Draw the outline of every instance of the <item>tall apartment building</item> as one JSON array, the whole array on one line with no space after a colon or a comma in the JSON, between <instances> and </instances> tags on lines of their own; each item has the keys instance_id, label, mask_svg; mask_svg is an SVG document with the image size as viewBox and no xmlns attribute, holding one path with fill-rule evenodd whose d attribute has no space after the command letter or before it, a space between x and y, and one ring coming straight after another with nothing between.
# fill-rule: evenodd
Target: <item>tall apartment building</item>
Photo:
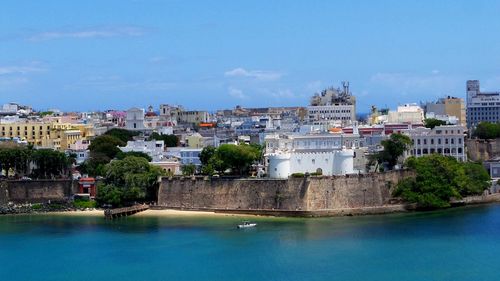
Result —
<instances>
[{"instance_id":1,"label":"tall apartment building","mask_svg":"<svg viewBox=\"0 0 500 281\"><path fill-rule=\"evenodd\" d=\"M495 123L500 121L500 92L480 92L480 84L478 80L468 80L466 85L467 97L467 102L466 106L467 114L467 127L470 129L475 127L478 123L483 122L491 122Z\"/></svg>"},{"instance_id":2,"label":"tall apartment building","mask_svg":"<svg viewBox=\"0 0 500 281\"><path fill-rule=\"evenodd\" d=\"M307 118L308 124L333 126L342 125L348 125L353 123L356 119L356 100L349 90L349 83L344 81L342 89L338 88L336 89L332 87L314 95L311 100L310 106L307 107Z\"/></svg>"}]
</instances>

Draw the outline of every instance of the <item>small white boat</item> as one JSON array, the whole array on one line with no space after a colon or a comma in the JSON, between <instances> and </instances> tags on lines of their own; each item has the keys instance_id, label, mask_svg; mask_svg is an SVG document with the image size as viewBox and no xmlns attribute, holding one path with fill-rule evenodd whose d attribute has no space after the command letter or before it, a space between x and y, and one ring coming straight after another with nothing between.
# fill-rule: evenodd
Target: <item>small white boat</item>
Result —
<instances>
[{"instance_id":1,"label":"small white boat","mask_svg":"<svg viewBox=\"0 0 500 281\"><path fill-rule=\"evenodd\" d=\"M240 229L245 228L249 228L258 226L257 225L257 223L252 223L248 221L243 221L243 223L238 225L237 227Z\"/></svg>"}]
</instances>

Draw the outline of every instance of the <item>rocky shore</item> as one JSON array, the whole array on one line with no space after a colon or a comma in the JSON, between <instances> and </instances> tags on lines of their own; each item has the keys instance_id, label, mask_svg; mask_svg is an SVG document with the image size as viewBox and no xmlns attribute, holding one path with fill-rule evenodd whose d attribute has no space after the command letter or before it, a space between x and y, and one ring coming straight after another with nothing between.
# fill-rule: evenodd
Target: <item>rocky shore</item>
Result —
<instances>
[{"instance_id":1,"label":"rocky shore","mask_svg":"<svg viewBox=\"0 0 500 281\"><path fill-rule=\"evenodd\" d=\"M49 202L45 203L33 203L15 204L10 201L7 205L3 206L0 205L0 215L11 214L31 214L53 212L60 212L79 211L83 211L88 209L75 208L72 202L61 202L53 203Z\"/></svg>"}]
</instances>

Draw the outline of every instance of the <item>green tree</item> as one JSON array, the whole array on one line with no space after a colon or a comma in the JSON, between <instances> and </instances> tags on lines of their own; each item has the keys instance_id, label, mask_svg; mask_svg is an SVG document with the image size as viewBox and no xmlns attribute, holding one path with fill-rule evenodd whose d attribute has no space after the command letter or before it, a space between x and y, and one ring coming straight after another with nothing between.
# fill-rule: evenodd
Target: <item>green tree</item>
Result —
<instances>
[{"instance_id":1,"label":"green tree","mask_svg":"<svg viewBox=\"0 0 500 281\"><path fill-rule=\"evenodd\" d=\"M242 174L248 173L252 163L259 160L261 156L261 153L259 149L253 146L247 145L242 145L224 144L217 148L214 158L220 161L217 165L221 165L222 169L226 167L230 169L233 174L244 175Z\"/></svg>"},{"instance_id":2,"label":"green tree","mask_svg":"<svg viewBox=\"0 0 500 281\"><path fill-rule=\"evenodd\" d=\"M199 158L203 166L208 164L210 159L215 155L216 149L216 148L212 146L208 146L204 148L203 148L199 155Z\"/></svg>"},{"instance_id":3,"label":"green tree","mask_svg":"<svg viewBox=\"0 0 500 281\"><path fill-rule=\"evenodd\" d=\"M154 131L148 139L149 140L159 140L157 141L163 140L166 147L174 147L178 146L179 142L179 140L177 136L175 135L161 135L155 132Z\"/></svg>"},{"instance_id":4,"label":"green tree","mask_svg":"<svg viewBox=\"0 0 500 281\"><path fill-rule=\"evenodd\" d=\"M107 156L110 160L114 158L120 151L119 146L125 146L126 143L119 139L113 136L109 135L102 135L97 137L92 140L90 146L89 144L89 149L91 153L101 153Z\"/></svg>"},{"instance_id":5,"label":"green tree","mask_svg":"<svg viewBox=\"0 0 500 281\"><path fill-rule=\"evenodd\" d=\"M152 158L147 154L143 152L132 151L128 152L124 152L120 151L116 156L116 159L121 160L122 160L127 157L132 156L141 157L145 159L149 162L153 161L152 160Z\"/></svg>"},{"instance_id":6,"label":"green tree","mask_svg":"<svg viewBox=\"0 0 500 281\"><path fill-rule=\"evenodd\" d=\"M436 127L437 126L446 125L446 122L444 121L432 118L426 118L424 121L424 123L426 128L430 128L432 129Z\"/></svg>"},{"instance_id":7,"label":"green tree","mask_svg":"<svg viewBox=\"0 0 500 281\"><path fill-rule=\"evenodd\" d=\"M494 139L500 137L500 123L480 122L476 127L473 133L473 137L474 136L481 139Z\"/></svg>"},{"instance_id":8,"label":"green tree","mask_svg":"<svg viewBox=\"0 0 500 281\"><path fill-rule=\"evenodd\" d=\"M411 145L411 139L407 136L402 134L396 133L392 133L390 138L382 141L383 150L377 153L375 157L379 164L387 163L388 168L392 170L397 163L399 159L404 153L404 152L408 150Z\"/></svg>"},{"instance_id":9,"label":"green tree","mask_svg":"<svg viewBox=\"0 0 500 281\"><path fill-rule=\"evenodd\" d=\"M407 167L415 171L417 177L405 179L399 183L393 195L401 197L407 202L416 203L423 208L440 208L449 207L451 198L460 198L468 195L481 194L489 185L489 177L484 168L480 165L472 163L464 163L458 162L455 158L438 154L433 154L426 156L417 158L413 157L408 158L406 162Z\"/></svg>"},{"instance_id":10,"label":"green tree","mask_svg":"<svg viewBox=\"0 0 500 281\"><path fill-rule=\"evenodd\" d=\"M114 137L120 140L124 143L125 143L128 141L132 141L134 136L140 135L139 134L139 133L120 128L113 128L105 133L105 135L113 136Z\"/></svg>"},{"instance_id":11,"label":"green tree","mask_svg":"<svg viewBox=\"0 0 500 281\"><path fill-rule=\"evenodd\" d=\"M135 202L148 201L156 200L158 185L157 180L159 176L165 175L165 172L159 167L150 165L147 160L142 157L129 156L121 160L115 160L105 166L105 179L103 184L98 187L98 193L96 199L99 204L111 204L115 206L129 205Z\"/></svg>"},{"instance_id":12,"label":"green tree","mask_svg":"<svg viewBox=\"0 0 500 281\"><path fill-rule=\"evenodd\" d=\"M181 167L181 171L184 176L190 176L195 174L196 170L196 166L193 164L186 164L188 165L184 165Z\"/></svg>"},{"instance_id":13,"label":"green tree","mask_svg":"<svg viewBox=\"0 0 500 281\"><path fill-rule=\"evenodd\" d=\"M7 177L10 175L8 171L12 170L19 175L23 175L28 172L29 165L32 149L28 147L21 145L16 144L12 142L8 142L6 143L2 143L0 147L0 163Z\"/></svg>"},{"instance_id":14,"label":"green tree","mask_svg":"<svg viewBox=\"0 0 500 281\"><path fill-rule=\"evenodd\" d=\"M62 176L67 175L71 164L70 161L65 153L57 151L50 149L38 149L33 151L31 158L32 162L35 164L35 168L33 170L33 174L38 178L44 178L44 179Z\"/></svg>"}]
</instances>

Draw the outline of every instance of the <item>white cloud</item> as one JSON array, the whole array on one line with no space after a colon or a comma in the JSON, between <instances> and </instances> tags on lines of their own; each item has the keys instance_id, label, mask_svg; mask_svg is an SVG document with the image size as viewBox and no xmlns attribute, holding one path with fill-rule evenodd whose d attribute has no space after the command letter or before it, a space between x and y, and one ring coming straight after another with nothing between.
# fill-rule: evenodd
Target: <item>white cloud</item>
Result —
<instances>
[{"instance_id":1,"label":"white cloud","mask_svg":"<svg viewBox=\"0 0 500 281\"><path fill-rule=\"evenodd\" d=\"M27 66L0 66L0 75L20 74L25 74L33 72L38 72L45 71L45 69L36 66L31 65Z\"/></svg>"},{"instance_id":2,"label":"white cloud","mask_svg":"<svg viewBox=\"0 0 500 281\"><path fill-rule=\"evenodd\" d=\"M424 91L433 92L448 91L451 89L455 89L457 83L464 83L455 77L435 74L425 75L419 75L400 73L377 73L370 78L370 82L405 92L409 92L422 91L423 94Z\"/></svg>"},{"instance_id":3,"label":"white cloud","mask_svg":"<svg viewBox=\"0 0 500 281\"><path fill-rule=\"evenodd\" d=\"M93 76L87 77L73 84L65 86L67 89L84 88L93 88L97 90L104 91L136 90L141 91L161 91L170 90L176 87L177 84L172 82L152 79L148 79L143 81L130 81L126 80L120 76L116 75L110 75L106 76Z\"/></svg>"},{"instance_id":4,"label":"white cloud","mask_svg":"<svg viewBox=\"0 0 500 281\"><path fill-rule=\"evenodd\" d=\"M228 90L229 95L234 98L241 99L246 99L249 97L245 95L241 89L238 89L233 87L229 87Z\"/></svg>"},{"instance_id":5,"label":"white cloud","mask_svg":"<svg viewBox=\"0 0 500 281\"><path fill-rule=\"evenodd\" d=\"M283 73L278 72L274 71L258 70L247 70L243 68L236 68L225 72L224 75L227 77L245 77L252 78L263 81L272 81L279 80L283 75Z\"/></svg>"},{"instance_id":6,"label":"white cloud","mask_svg":"<svg viewBox=\"0 0 500 281\"><path fill-rule=\"evenodd\" d=\"M89 29L71 30L50 31L38 33L33 35L28 38L28 41L33 41L37 42L57 39L68 38L84 39L95 38L105 38L123 36L143 36L146 31L142 28L130 26L123 26L121 27L102 27Z\"/></svg>"}]
</instances>

